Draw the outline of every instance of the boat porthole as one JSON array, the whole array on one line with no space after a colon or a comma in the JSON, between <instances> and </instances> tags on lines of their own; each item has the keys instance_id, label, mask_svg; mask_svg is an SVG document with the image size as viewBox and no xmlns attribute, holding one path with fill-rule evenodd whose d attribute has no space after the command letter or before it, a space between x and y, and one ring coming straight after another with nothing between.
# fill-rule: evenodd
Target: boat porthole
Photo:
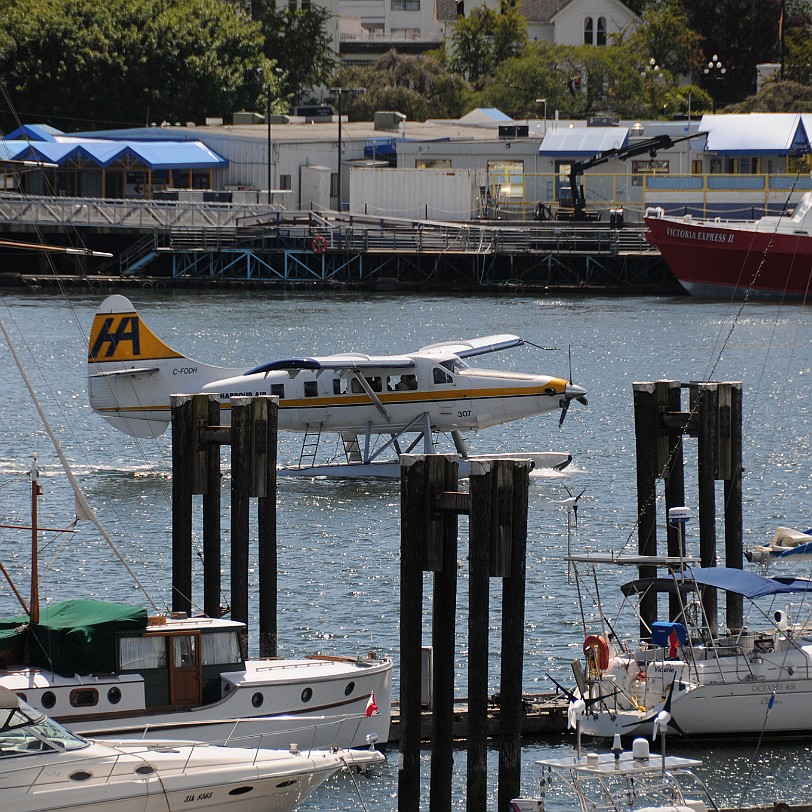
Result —
<instances>
[{"instance_id":1,"label":"boat porthole","mask_svg":"<svg viewBox=\"0 0 812 812\"><path fill-rule=\"evenodd\" d=\"M257 708L261 707L264 701L264 696L261 692L257 692L253 694L251 701L253 706L253 707Z\"/></svg>"},{"instance_id":2,"label":"boat porthole","mask_svg":"<svg viewBox=\"0 0 812 812\"><path fill-rule=\"evenodd\" d=\"M41 702L43 707L49 709L53 708L56 703L56 699L55 694L51 691L47 691L43 693Z\"/></svg>"},{"instance_id":3,"label":"boat porthole","mask_svg":"<svg viewBox=\"0 0 812 812\"><path fill-rule=\"evenodd\" d=\"M155 769L152 765L145 763L137 767L134 772L139 775L149 775L154 773Z\"/></svg>"},{"instance_id":4,"label":"boat porthole","mask_svg":"<svg viewBox=\"0 0 812 812\"><path fill-rule=\"evenodd\" d=\"M73 773L69 776L71 780L76 781L84 781L88 780L92 777L92 773L82 770Z\"/></svg>"},{"instance_id":5,"label":"boat porthole","mask_svg":"<svg viewBox=\"0 0 812 812\"><path fill-rule=\"evenodd\" d=\"M113 687L108 690L107 695L108 701L112 704L118 704L121 700L122 696L120 688Z\"/></svg>"},{"instance_id":6,"label":"boat porthole","mask_svg":"<svg viewBox=\"0 0 812 812\"><path fill-rule=\"evenodd\" d=\"M312 697L313 693L312 688L308 687L302 691L301 698L301 702L309 702Z\"/></svg>"},{"instance_id":7,"label":"boat porthole","mask_svg":"<svg viewBox=\"0 0 812 812\"><path fill-rule=\"evenodd\" d=\"M355 683L351 681L347 685L344 690L345 696L350 696L354 690L355 688Z\"/></svg>"},{"instance_id":8,"label":"boat porthole","mask_svg":"<svg viewBox=\"0 0 812 812\"><path fill-rule=\"evenodd\" d=\"M277 784L276 787L279 788L283 788L288 787L293 785L298 781L295 779L288 779Z\"/></svg>"},{"instance_id":9,"label":"boat porthole","mask_svg":"<svg viewBox=\"0 0 812 812\"><path fill-rule=\"evenodd\" d=\"M228 795L234 796L243 795L250 792L254 789L252 786L242 786L244 787L239 787L229 791Z\"/></svg>"},{"instance_id":10,"label":"boat porthole","mask_svg":"<svg viewBox=\"0 0 812 812\"><path fill-rule=\"evenodd\" d=\"M787 672L789 676L793 676L794 672L794 668L790 666L790 667L787 668Z\"/></svg>"}]
</instances>

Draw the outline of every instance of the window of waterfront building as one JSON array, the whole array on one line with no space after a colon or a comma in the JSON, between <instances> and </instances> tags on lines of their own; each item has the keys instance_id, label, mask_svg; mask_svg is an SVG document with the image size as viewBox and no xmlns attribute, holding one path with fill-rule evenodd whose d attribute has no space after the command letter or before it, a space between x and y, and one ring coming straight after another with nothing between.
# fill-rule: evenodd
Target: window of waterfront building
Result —
<instances>
[{"instance_id":1,"label":"window of waterfront building","mask_svg":"<svg viewBox=\"0 0 812 812\"><path fill-rule=\"evenodd\" d=\"M292 190L292 176L289 174L281 174L278 179L278 186L279 190Z\"/></svg>"},{"instance_id":2,"label":"window of waterfront building","mask_svg":"<svg viewBox=\"0 0 812 812\"><path fill-rule=\"evenodd\" d=\"M424 159L420 158L415 160L415 168L422 169L452 169L452 161L449 159Z\"/></svg>"},{"instance_id":3,"label":"window of waterfront building","mask_svg":"<svg viewBox=\"0 0 812 812\"><path fill-rule=\"evenodd\" d=\"M584 24L584 43L589 45L593 44L593 21L592 17L586 17Z\"/></svg>"},{"instance_id":4,"label":"window of waterfront building","mask_svg":"<svg viewBox=\"0 0 812 812\"><path fill-rule=\"evenodd\" d=\"M330 182L330 197L339 197L338 182L338 173L331 173Z\"/></svg>"},{"instance_id":5,"label":"window of waterfront building","mask_svg":"<svg viewBox=\"0 0 812 812\"><path fill-rule=\"evenodd\" d=\"M597 21L596 45L601 46L606 46L606 21L605 17L599 17Z\"/></svg>"},{"instance_id":6,"label":"window of waterfront building","mask_svg":"<svg viewBox=\"0 0 812 812\"><path fill-rule=\"evenodd\" d=\"M396 40L407 41L412 41L420 39L421 31L419 28L394 28L391 30L392 38Z\"/></svg>"},{"instance_id":7,"label":"window of waterfront building","mask_svg":"<svg viewBox=\"0 0 812 812\"><path fill-rule=\"evenodd\" d=\"M694 159L691 163L691 170L692 174L699 175L703 174L703 164L702 159Z\"/></svg>"},{"instance_id":8,"label":"window of waterfront building","mask_svg":"<svg viewBox=\"0 0 812 812\"><path fill-rule=\"evenodd\" d=\"M396 11L420 11L420 0L391 0L391 10Z\"/></svg>"},{"instance_id":9,"label":"window of waterfront building","mask_svg":"<svg viewBox=\"0 0 812 812\"><path fill-rule=\"evenodd\" d=\"M508 198L522 198L524 193L524 161L488 161L487 168L490 189L492 197L497 200Z\"/></svg>"}]
</instances>

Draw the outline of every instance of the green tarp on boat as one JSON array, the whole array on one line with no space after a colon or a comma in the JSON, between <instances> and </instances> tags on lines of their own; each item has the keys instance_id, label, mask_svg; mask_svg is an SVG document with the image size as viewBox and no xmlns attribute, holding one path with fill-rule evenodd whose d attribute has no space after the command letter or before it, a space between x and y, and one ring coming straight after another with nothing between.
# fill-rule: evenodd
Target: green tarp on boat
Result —
<instances>
[{"instance_id":1,"label":"green tarp on boat","mask_svg":"<svg viewBox=\"0 0 812 812\"><path fill-rule=\"evenodd\" d=\"M127 605L86 599L66 601L41 609L39 622L29 624L29 664L51 670L64 676L116 672L116 633L146 629L148 622L147 610Z\"/></svg>"}]
</instances>

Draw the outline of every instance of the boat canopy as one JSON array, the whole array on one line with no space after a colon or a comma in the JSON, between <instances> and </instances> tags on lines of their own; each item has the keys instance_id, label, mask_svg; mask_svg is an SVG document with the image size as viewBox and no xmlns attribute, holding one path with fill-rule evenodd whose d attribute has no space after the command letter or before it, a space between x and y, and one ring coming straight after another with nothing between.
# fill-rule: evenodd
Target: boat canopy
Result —
<instances>
[{"instance_id":1,"label":"boat canopy","mask_svg":"<svg viewBox=\"0 0 812 812\"><path fill-rule=\"evenodd\" d=\"M741 569L722 567L688 568L684 575L679 574L660 578L639 579L621 586L622 593L627 596L642 593L653 589L658 592L691 591L704 587L714 587L752 599L778 594L812 591L812 579L779 576L765 577Z\"/></svg>"}]
</instances>

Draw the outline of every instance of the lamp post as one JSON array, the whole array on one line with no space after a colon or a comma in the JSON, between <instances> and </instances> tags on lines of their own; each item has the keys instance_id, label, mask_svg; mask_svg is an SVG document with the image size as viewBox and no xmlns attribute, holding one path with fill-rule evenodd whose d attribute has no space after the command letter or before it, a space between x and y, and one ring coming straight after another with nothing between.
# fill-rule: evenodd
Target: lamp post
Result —
<instances>
[{"instance_id":1,"label":"lamp post","mask_svg":"<svg viewBox=\"0 0 812 812\"><path fill-rule=\"evenodd\" d=\"M537 98L535 101L536 104L543 104L543 119L544 123L543 130L543 137L546 136L546 130L547 108L547 98Z\"/></svg>"},{"instance_id":2,"label":"lamp post","mask_svg":"<svg viewBox=\"0 0 812 812\"><path fill-rule=\"evenodd\" d=\"M715 53L702 71L706 80L720 81L726 79L726 68L721 61ZM715 112L717 93L712 94L713 100L713 112Z\"/></svg>"},{"instance_id":3,"label":"lamp post","mask_svg":"<svg viewBox=\"0 0 812 812\"><path fill-rule=\"evenodd\" d=\"M271 78L269 75L266 82L266 109L267 143L267 200L269 207L272 203L273 176L272 173L273 162L272 143L272 135L271 108L272 97ZM261 82L265 77L265 72L261 67L256 70ZM277 76L281 76L283 72L281 68L277 67L273 70Z\"/></svg>"},{"instance_id":4,"label":"lamp post","mask_svg":"<svg viewBox=\"0 0 812 812\"><path fill-rule=\"evenodd\" d=\"M337 96L338 119L338 140L337 149L338 155L337 178L337 210L341 212L342 170L342 100L344 94L359 95L366 93L366 88L351 87L347 88L343 87L330 88L330 92Z\"/></svg>"}]
</instances>

